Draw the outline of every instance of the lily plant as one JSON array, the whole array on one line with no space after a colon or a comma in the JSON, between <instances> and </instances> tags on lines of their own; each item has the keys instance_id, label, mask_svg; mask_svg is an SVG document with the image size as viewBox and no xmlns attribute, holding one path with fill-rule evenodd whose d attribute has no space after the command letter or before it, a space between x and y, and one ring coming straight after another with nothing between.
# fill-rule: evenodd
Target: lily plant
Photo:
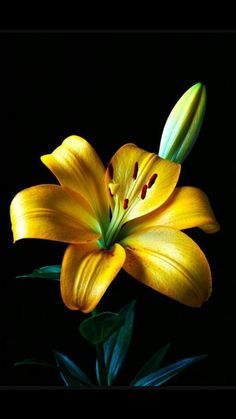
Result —
<instances>
[{"instance_id":1,"label":"lily plant","mask_svg":"<svg viewBox=\"0 0 236 419\"><path fill-rule=\"evenodd\" d=\"M203 118L205 99L205 91L201 84L197 84L180 104L171 119L167 119L167 127L164 131L159 155L147 151L131 143L123 145L112 157L106 169L92 145L84 139L75 135L68 137L50 154L42 156L41 160L56 177L60 184L44 184L31 187L19 192L12 201L10 211L14 241L27 238L44 239L68 243L62 262L60 281L62 299L69 309L90 312L96 307L108 287L122 268L129 274L146 285L163 294L188 306L198 307L210 297L212 288L211 270L204 254L197 244L182 230L197 227L207 233L214 233L220 229L206 194L198 188L189 186L177 187L182 161L195 141ZM183 110L187 109L186 118L182 118ZM169 135L175 130L176 135Z\"/></svg>"}]
</instances>

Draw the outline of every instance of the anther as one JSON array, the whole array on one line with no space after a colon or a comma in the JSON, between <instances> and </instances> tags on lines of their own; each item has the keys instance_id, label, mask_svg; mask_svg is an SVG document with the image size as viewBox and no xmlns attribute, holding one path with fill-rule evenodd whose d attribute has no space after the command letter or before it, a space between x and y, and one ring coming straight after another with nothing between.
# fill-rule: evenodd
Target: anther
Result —
<instances>
[{"instance_id":1,"label":"anther","mask_svg":"<svg viewBox=\"0 0 236 419\"><path fill-rule=\"evenodd\" d=\"M109 163L108 166L108 171L110 179L113 179L113 167L111 163Z\"/></svg>"},{"instance_id":2,"label":"anther","mask_svg":"<svg viewBox=\"0 0 236 419\"><path fill-rule=\"evenodd\" d=\"M138 170L138 162L135 162L133 174L133 179L136 179L137 178Z\"/></svg>"},{"instance_id":3,"label":"anther","mask_svg":"<svg viewBox=\"0 0 236 419\"><path fill-rule=\"evenodd\" d=\"M147 186L149 188L151 188L155 182L158 175L157 174L153 174L150 178Z\"/></svg>"},{"instance_id":4,"label":"anther","mask_svg":"<svg viewBox=\"0 0 236 419\"><path fill-rule=\"evenodd\" d=\"M144 199L146 196L147 189L147 185L145 184L142 189L141 194L141 199Z\"/></svg>"},{"instance_id":5,"label":"anther","mask_svg":"<svg viewBox=\"0 0 236 419\"><path fill-rule=\"evenodd\" d=\"M124 200L123 209L127 209L128 207L129 199L127 198L125 199Z\"/></svg>"}]
</instances>

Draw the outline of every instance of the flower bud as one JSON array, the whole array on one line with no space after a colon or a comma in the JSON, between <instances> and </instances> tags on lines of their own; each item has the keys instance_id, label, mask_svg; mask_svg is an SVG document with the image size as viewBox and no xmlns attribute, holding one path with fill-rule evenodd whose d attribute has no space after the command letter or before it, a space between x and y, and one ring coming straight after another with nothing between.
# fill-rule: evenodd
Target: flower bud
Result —
<instances>
[{"instance_id":1,"label":"flower bud","mask_svg":"<svg viewBox=\"0 0 236 419\"><path fill-rule=\"evenodd\" d=\"M159 151L159 156L165 159L168 159L178 163L183 163L191 150L198 136L202 124L206 106L206 90L205 86L198 82L185 92L173 108L168 118L164 127L161 139Z\"/></svg>"}]
</instances>

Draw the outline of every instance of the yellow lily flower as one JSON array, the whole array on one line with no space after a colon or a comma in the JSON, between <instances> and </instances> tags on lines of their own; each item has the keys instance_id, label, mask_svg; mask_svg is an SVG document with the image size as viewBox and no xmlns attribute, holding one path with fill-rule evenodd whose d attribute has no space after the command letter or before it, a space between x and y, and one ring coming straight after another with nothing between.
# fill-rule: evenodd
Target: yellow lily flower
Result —
<instances>
[{"instance_id":1,"label":"yellow lily flower","mask_svg":"<svg viewBox=\"0 0 236 419\"><path fill-rule=\"evenodd\" d=\"M149 153L133 144L127 144L121 147L112 158L106 170L92 146L86 140L76 136L70 136L51 154L43 156L41 160L53 173L61 185L37 185L19 192L12 201L10 211L14 241L25 238L35 238L52 240L69 243L63 258L61 274L61 293L63 301L68 308L88 313L94 309L121 268L140 281L154 289L188 306L197 307L210 297L211 291L211 273L207 259L196 243L180 230L197 227L208 233L217 232L219 228L207 197L201 190L191 187L176 187L180 172L180 164L165 160L153 153Z\"/></svg>"}]
</instances>

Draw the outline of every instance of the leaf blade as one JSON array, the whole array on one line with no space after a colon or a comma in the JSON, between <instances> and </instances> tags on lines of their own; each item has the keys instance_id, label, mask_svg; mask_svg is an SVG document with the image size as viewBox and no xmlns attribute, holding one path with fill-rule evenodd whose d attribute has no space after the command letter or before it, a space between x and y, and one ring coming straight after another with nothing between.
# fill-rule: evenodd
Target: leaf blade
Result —
<instances>
[{"instance_id":1,"label":"leaf blade","mask_svg":"<svg viewBox=\"0 0 236 419\"><path fill-rule=\"evenodd\" d=\"M116 313L108 312L104 312L98 314L83 321L80 325L79 330L82 336L86 339L91 343L95 345L104 343L110 336L110 335L122 325L125 319L120 315Z\"/></svg>"},{"instance_id":2,"label":"leaf blade","mask_svg":"<svg viewBox=\"0 0 236 419\"><path fill-rule=\"evenodd\" d=\"M169 380L181 372L187 367L197 362L206 357L206 355L201 355L193 357L189 358L184 359L171 364L144 377L133 383L134 388L135 387L147 387L152 386L157 387L161 385L165 382Z\"/></svg>"},{"instance_id":3,"label":"leaf blade","mask_svg":"<svg viewBox=\"0 0 236 419\"><path fill-rule=\"evenodd\" d=\"M93 384L89 377L82 371L78 365L77 365L65 355L59 352L55 351L53 351L53 352L56 362L58 368L61 376L66 386L69 387L77 388L84 387L89 387L93 386Z\"/></svg>"},{"instance_id":4,"label":"leaf blade","mask_svg":"<svg viewBox=\"0 0 236 419\"><path fill-rule=\"evenodd\" d=\"M48 265L50 266L45 266L34 270L33 272L29 274L21 275L16 276L16 278L32 278L51 279L56 281L60 281L60 279L61 265Z\"/></svg>"},{"instance_id":5,"label":"leaf blade","mask_svg":"<svg viewBox=\"0 0 236 419\"><path fill-rule=\"evenodd\" d=\"M143 366L138 372L132 381L130 385L131 385L142 378L150 374L155 370L158 370L162 363L170 347L169 343L158 350Z\"/></svg>"},{"instance_id":6,"label":"leaf blade","mask_svg":"<svg viewBox=\"0 0 236 419\"><path fill-rule=\"evenodd\" d=\"M113 333L109 338L103 345L105 361L107 370L108 386L112 385L118 374L126 356L131 340L133 328L134 312L135 305L136 301L135 300L123 307L118 313L125 317L124 324L120 328L120 329Z\"/></svg>"},{"instance_id":7,"label":"leaf blade","mask_svg":"<svg viewBox=\"0 0 236 419\"><path fill-rule=\"evenodd\" d=\"M55 370L57 369L56 366L39 358L28 358L21 361L14 363L14 366L30 365L39 366L47 367Z\"/></svg>"}]
</instances>

